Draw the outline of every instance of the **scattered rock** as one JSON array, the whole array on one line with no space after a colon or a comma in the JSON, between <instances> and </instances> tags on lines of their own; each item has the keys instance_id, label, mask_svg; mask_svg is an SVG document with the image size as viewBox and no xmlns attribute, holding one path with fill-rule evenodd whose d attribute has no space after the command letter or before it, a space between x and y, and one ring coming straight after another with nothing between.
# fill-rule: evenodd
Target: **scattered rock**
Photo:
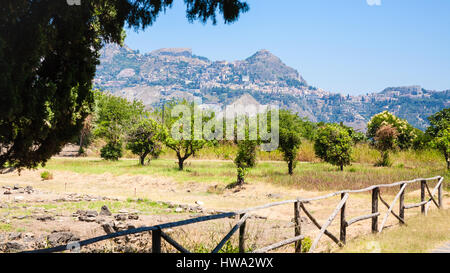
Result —
<instances>
[{"instance_id":1,"label":"scattered rock","mask_svg":"<svg viewBox=\"0 0 450 273\"><path fill-rule=\"evenodd\" d=\"M114 223L112 222L105 222L101 225L106 234L110 234L115 232L114 225Z\"/></svg>"},{"instance_id":2,"label":"scattered rock","mask_svg":"<svg viewBox=\"0 0 450 273\"><path fill-rule=\"evenodd\" d=\"M203 206L204 204L204 202L200 201L196 201L195 203L200 206Z\"/></svg>"},{"instance_id":3,"label":"scattered rock","mask_svg":"<svg viewBox=\"0 0 450 273\"><path fill-rule=\"evenodd\" d=\"M7 189L4 193L6 195L10 195L11 194L11 190Z\"/></svg>"},{"instance_id":4,"label":"scattered rock","mask_svg":"<svg viewBox=\"0 0 450 273\"><path fill-rule=\"evenodd\" d=\"M96 221L96 217L94 216L80 215L82 216L78 216L78 220L80 221L87 222L94 222Z\"/></svg>"},{"instance_id":5,"label":"scattered rock","mask_svg":"<svg viewBox=\"0 0 450 273\"><path fill-rule=\"evenodd\" d=\"M129 212L129 211L125 209L123 209L119 210L119 213L122 214L128 214Z\"/></svg>"},{"instance_id":6,"label":"scattered rock","mask_svg":"<svg viewBox=\"0 0 450 273\"><path fill-rule=\"evenodd\" d=\"M26 247L24 244L17 242L7 242L0 245L0 250L2 250L4 252L17 252L22 251L26 249Z\"/></svg>"},{"instance_id":7,"label":"scattered rock","mask_svg":"<svg viewBox=\"0 0 450 273\"><path fill-rule=\"evenodd\" d=\"M16 184L13 186L13 190L17 190L20 189L20 186Z\"/></svg>"},{"instance_id":8,"label":"scattered rock","mask_svg":"<svg viewBox=\"0 0 450 273\"><path fill-rule=\"evenodd\" d=\"M278 199L282 198L282 195L277 193L269 193L271 194L267 194L267 197L271 199Z\"/></svg>"},{"instance_id":9,"label":"scattered rock","mask_svg":"<svg viewBox=\"0 0 450 273\"><path fill-rule=\"evenodd\" d=\"M39 215L41 216L37 216L36 219L40 221L53 221L56 219L51 215Z\"/></svg>"},{"instance_id":10,"label":"scattered rock","mask_svg":"<svg viewBox=\"0 0 450 273\"><path fill-rule=\"evenodd\" d=\"M179 213L183 212L183 209L179 207L175 209L176 214L177 213Z\"/></svg>"},{"instance_id":11,"label":"scattered rock","mask_svg":"<svg viewBox=\"0 0 450 273\"><path fill-rule=\"evenodd\" d=\"M23 201L24 199L24 197L22 196L15 196L14 199L15 202Z\"/></svg>"},{"instance_id":12,"label":"scattered rock","mask_svg":"<svg viewBox=\"0 0 450 273\"><path fill-rule=\"evenodd\" d=\"M31 186L26 186L24 190L26 193L30 194L34 192L33 187Z\"/></svg>"},{"instance_id":13,"label":"scattered rock","mask_svg":"<svg viewBox=\"0 0 450 273\"><path fill-rule=\"evenodd\" d=\"M80 240L80 238L71 232L55 232L47 236L47 241L48 241L50 245L55 246L67 244L67 243Z\"/></svg>"},{"instance_id":14,"label":"scattered rock","mask_svg":"<svg viewBox=\"0 0 450 273\"><path fill-rule=\"evenodd\" d=\"M98 215L97 211L91 210L90 211L86 211L86 214L84 214L88 217L97 217Z\"/></svg>"},{"instance_id":15,"label":"scattered rock","mask_svg":"<svg viewBox=\"0 0 450 273\"><path fill-rule=\"evenodd\" d=\"M119 221L123 221L127 220L128 217L127 216L129 215L125 214L118 214L114 216L115 220Z\"/></svg>"},{"instance_id":16,"label":"scattered rock","mask_svg":"<svg viewBox=\"0 0 450 273\"><path fill-rule=\"evenodd\" d=\"M101 208L100 215L103 216L111 216L112 214L106 205L103 205Z\"/></svg>"},{"instance_id":17,"label":"scattered rock","mask_svg":"<svg viewBox=\"0 0 450 273\"><path fill-rule=\"evenodd\" d=\"M128 215L128 219L134 220L138 220L139 219L139 215L137 213L133 213Z\"/></svg>"},{"instance_id":18,"label":"scattered rock","mask_svg":"<svg viewBox=\"0 0 450 273\"><path fill-rule=\"evenodd\" d=\"M13 233L9 233L8 240L12 241L19 240L22 238L22 233L18 232L11 232Z\"/></svg>"}]
</instances>

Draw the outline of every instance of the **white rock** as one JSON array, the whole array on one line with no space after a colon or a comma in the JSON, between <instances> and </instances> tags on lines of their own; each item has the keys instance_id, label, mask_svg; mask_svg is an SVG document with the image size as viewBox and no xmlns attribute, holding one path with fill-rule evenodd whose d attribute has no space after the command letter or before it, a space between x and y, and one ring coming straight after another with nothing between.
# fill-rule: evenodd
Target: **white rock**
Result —
<instances>
[{"instance_id":1,"label":"white rock","mask_svg":"<svg viewBox=\"0 0 450 273\"><path fill-rule=\"evenodd\" d=\"M16 196L15 198L14 196L14 201L20 201L24 200L24 197L22 196Z\"/></svg>"},{"instance_id":2,"label":"white rock","mask_svg":"<svg viewBox=\"0 0 450 273\"><path fill-rule=\"evenodd\" d=\"M175 212L179 213L183 211L183 209L179 207L175 209Z\"/></svg>"},{"instance_id":3,"label":"white rock","mask_svg":"<svg viewBox=\"0 0 450 273\"><path fill-rule=\"evenodd\" d=\"M196 201L195 203L200 206L204 205L204 202L200 201Z\"/></svg>"}]
</instances>

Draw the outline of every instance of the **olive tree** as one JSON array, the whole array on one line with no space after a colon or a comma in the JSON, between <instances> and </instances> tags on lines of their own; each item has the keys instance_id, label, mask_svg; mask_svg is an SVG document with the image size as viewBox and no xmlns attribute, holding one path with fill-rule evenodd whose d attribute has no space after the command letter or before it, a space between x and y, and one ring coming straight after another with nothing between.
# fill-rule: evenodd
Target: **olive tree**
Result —
<instances>
[{"instance_id":1,"label":"olive tree","mask_svg":"<svg viewBox=\"0 0 450 273\"><path fill-rule=\"evenodd\" d=\"M127 143L126 148L130 150L134 154L139 155L139 162L142 167L145 163L146 156L157 157L161 154L162 148L162 143L165 139L166 135L166 131L155 121L149 118L143 118L133 125L128 134Z\"/></svg>"},{"instance_id":2,"label":"olive tree","mask_svg":"<svg viewBox=\"0 0 450 273\"><path fill-rule=\"evenodd\" d=\"M343 171L344 166L349 165L351 161L352 143L352 139L346 129L336 124L327 124L327 125L320 127L317 132L314 145L315 154L324 161L340 167L340 170Z\"/></svg>"},{"instance_id":3,"label":"olive tree","mask_svg":"<svg viewBox=\"0 0 450 273\"><path fill-rule=\"evenodd\" d=\"M201 136L195 136L196 130L201 130L205 122L212 117L204 117L194 102L189 102L185 100L181 101L170 101L165 104L164 110L161 114L164 119L164 125L168 132L164 142L167 147L175 152L178 160L178 166L179 170L183 170L185 160L194 155L198 151L202 149L208 142ZM199 125L195 123L199 121Z\"/></svg>"},{"instance_id":4,"label":"olive tree","mask_svg":"<svg viewBox=\"0 0 450 273\"><path fill-rule=\"evenodd\" d=\"M283 159L287 162L288 166L288 174L292 175L297 162L297 155L299 148L301 144L301 133L302 129L301 127L302 121L298 115L294 114L287 110L279 110L279 149L283 154Z\"/></svg>"}]
</instances>

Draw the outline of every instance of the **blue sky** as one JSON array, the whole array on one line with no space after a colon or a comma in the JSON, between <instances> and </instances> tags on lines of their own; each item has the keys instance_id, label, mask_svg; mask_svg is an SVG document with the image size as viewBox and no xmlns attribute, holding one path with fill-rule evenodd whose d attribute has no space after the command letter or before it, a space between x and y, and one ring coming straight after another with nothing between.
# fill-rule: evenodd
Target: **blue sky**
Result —
<instances>
[{"instance_id":1,"label":"blue sky","mask_svg":"<svg viewBox=\"0 0 450 273\"><path fill-rule=\"evenodd\" d=\"M212 60L226 60L231 61L247 58L260 49L267 49L279 57L288 65L298 70L309 84L329 91L354 95L380 91L388 86L421 85L427 89L441 90L450 89L450 0L247 0L251 11L242 15L236 23L225 26L220 17L217 25L188 22L185 15L185 6L182 0L175 0L173 7L159 17L154 25L145 30L137 33L132 30L127 30L126 44L132 48L145 52L168 47L183 47L192 48L195 54L207 57ZM380 5L369 5L368 2L381 2Z\"/></svg>"}]
</instances>

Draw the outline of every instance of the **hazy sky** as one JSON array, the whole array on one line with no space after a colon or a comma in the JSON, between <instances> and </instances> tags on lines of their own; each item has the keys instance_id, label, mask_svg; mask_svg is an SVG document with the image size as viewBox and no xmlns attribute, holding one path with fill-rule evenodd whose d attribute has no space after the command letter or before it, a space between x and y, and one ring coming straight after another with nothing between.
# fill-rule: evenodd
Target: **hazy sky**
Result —
<instances>
[{"instance_id":1,"label":"hazy sky","mask_svg":"<svg viewBox=\"0 0 450 273\"><path fill-rule=\"evenodd\" d=\"M185 15L185 6L182 0L175 0L173 7L159 17L156 23L145 31L136 32L128 29L125 43L132 48L147 52L160 48L175 47L185 47L193 49L194 54L204 56L212 60L226 60L230 61L247 58L260 49L267 49L280 58L288 65L298 70L309 84L329 91L347 94L360 94L380 91L388 86L421 85L427 89L441 90L450 89L450 0L247 0L251 11L242 15L236 23L225 26L221 17L216 26L210 22L205 25L199 22L189 24Z\"/></svg>"}]
</instances>

